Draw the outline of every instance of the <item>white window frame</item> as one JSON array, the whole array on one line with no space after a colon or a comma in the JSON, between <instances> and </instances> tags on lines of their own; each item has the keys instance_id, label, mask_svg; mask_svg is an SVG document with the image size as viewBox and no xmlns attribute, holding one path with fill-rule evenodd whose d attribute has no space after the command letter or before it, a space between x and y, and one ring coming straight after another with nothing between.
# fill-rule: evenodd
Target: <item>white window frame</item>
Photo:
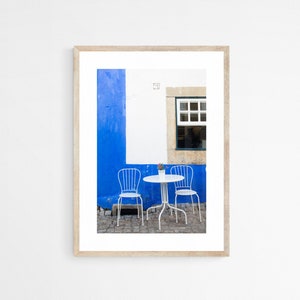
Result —
<instances>
[{"instance_id":1,"label":"white window frame","mask_svg":"<svg viewBox=\"0 0 300 300\"><path fill-rule=\"evenodd\" d=\"M205 103L206 106L206 97L193 97L195 98L176 97L176 102L177 122L177 126L206 126L206 121L201 121L201 114L205 113L205 115L207 114L207 110L201 110L201 103ZM195 111L190 109L190 104L193 103L197 103L198 105L198 110ZM189 116L187 121L181 121L180 114L185 113ZM188 105L188 109L183 111L180 107L182 103L187 103ZM191 114L197 114L198 116L198 121L191 121Z\"/></svg>"}]
</instances>

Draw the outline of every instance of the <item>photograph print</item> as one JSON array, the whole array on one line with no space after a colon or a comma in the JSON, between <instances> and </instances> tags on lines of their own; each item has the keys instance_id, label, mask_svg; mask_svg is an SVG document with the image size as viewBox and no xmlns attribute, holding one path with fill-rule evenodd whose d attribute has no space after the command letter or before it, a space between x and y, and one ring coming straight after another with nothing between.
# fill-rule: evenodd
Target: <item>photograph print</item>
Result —
<instances>
[{"instance_id":1,"label":"photograph print","mask_svg":"<svg viewBox=\"0 0 300 300\"><path fill-rule=\"evenodd\" d=\"M206 103L205 70L165 70L97 69L97 208L98 212L97 223L97 233L206 233L206 228L206 129L206 122L207 116ZM183 179L176 181L175 175L181 175ZM160 168L165 174L159 176Z\"/></svg>"}]
</instances>

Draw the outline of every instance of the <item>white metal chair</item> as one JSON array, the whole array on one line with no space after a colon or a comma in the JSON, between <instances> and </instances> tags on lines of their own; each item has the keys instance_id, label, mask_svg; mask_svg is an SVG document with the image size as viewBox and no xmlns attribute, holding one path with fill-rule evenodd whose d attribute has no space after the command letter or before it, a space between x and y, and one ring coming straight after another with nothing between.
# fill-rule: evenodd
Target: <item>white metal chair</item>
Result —
<instances>
[{"instance_id":1,"label":"white metal chair","mask_svg":"<svg viewBox=\"0 0 300 300\"><path fill-rule=\"evenodd\" d=\"M193 173L193 169L191 166L185 165L179 165L175 166L172 166L170 170L171 174L184 176L184 180L180 181L174 183L175 187L175 207L177 207L177 197L180 196L190 196L190 198L192 202L192 204L194 204L193 200L193 196L196 196L198 201L198 205L200 222L202 222L200 206L200 198L198 194L195 190L192 189ZM177 223L177 212L175 209L176 221ZM194 212L194 205L192 205L193 214Z\"/></svg>"},{"instance_id":2,"label":"white metal chair","mask_svg":"<svg viewBox=\"0 0 300 300\"><path fill-rule=\"evenodd\" d=\"M117 222L117 226L119 226L120 215L121 213L122 199L125 198L135 198L136 200L137 209L138 213L138 219L140 214L138 205L138 203L140 199L141 211L142 225L144 225L143 214L143 201L141 195L138 191L138 189L141 177L141 173L138 169L134 168L125 168L118 171L118 180L120 185L121 191L120 195L119 193L118 203Z\"/></svg>"}]
</instances>

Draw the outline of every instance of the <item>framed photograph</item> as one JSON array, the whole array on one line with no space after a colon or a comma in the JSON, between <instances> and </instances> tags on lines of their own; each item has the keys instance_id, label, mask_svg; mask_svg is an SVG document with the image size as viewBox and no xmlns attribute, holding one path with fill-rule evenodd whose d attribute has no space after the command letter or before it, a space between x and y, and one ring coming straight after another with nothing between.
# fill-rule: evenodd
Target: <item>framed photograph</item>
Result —
<instances>
[{"instance_id":1,"label":"framed photograph","mask_svg":"<svg viewBox=\"0 0 300 300\"><path fill-rule=\"evenodd\" d=\"M79 256L229 256L229 46L75 46L74 51L74 255Z\"/></svg>"}]
</instances>

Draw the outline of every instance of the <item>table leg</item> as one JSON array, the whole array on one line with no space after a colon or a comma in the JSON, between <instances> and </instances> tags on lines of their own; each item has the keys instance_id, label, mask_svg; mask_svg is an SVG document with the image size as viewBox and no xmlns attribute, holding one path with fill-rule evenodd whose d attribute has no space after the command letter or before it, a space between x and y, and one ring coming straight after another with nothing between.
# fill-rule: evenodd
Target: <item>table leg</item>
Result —
<instances>
[{"instance_id":1,"label":"table leg","mask_svg":"<svg viewBox=\"0 0 300 300\"><path fill-rule=\"evenodd\" d=\"M177 211L178 211L182 212L185 216L185 222L187 225L187 217L186 213L183 209L179 209L178 207L173 206L168 203L167 202L168 207ZM175 212L176 214L176 223L178 223L177 214L177 212Z\"/></svg>"},{"instance_id":2,"label":"table leg","mask_svg":"<svg viewBox=\"0 0 300 300\"><path fill-rule=\"evenodd\" d=\"M163 207L159 215L159 230L161 230L161 224L160 222L161 216L167 205L171 210L173 209L177 211L178 211L182 212L185 216L185 222L187 225L187 216L185 211L169 204L168 194L168 190L167 183L161 183L161 193L162 205ZM177 219L176 217L176 222L178 222ZM177 213L176 216L177 218Z\"/></svg>"},{"instance_id":3,"label":"table leg","mask_svg":"<svg viewBox=\"0 0 300 300\"><path fill-rule=\"evenodd\" d=\"M161 230L161 221L160 223L161 216L164 210L165 210L166 204L168 204L168 194L167 183L161 183L160 188L161 186L161 195L162 205L163 207L159 215L159 230Z\"/></svg>"},{"instance_id":4,"label":"table leg","mask_svg":"<svg viewBox=\"0 0 300 300\"><path fill-rule=\"evenodd\" d=\"M146 218L148 221L148 211L151 209L159 208L163 206L163 204L159 204L161 205L153 206L149 207L146 211Z\"/></svg>"},{"instance_id":5,"label":"table leg","mask_svg":"<svg viewBox=\"0 0 300 300\"><path fill-rule=\"evenodd\" d=\"M174 209L175 211L179 211L182 212L185 216L185 222L187 225L187 216L185 211L169 204L168 193L168 188L167 183L161 183L160 187L161 189L161 198L162 204L155 206L149 207L146 211L146 218L148 221L148 211L151 209L162 207L162 209L159 215L159 220L158 218L159 224L159 230L161 230L161 217L167 205L171 210ZM176 221L177 223L177 220Z\"/></svg>"}]
</instances>

